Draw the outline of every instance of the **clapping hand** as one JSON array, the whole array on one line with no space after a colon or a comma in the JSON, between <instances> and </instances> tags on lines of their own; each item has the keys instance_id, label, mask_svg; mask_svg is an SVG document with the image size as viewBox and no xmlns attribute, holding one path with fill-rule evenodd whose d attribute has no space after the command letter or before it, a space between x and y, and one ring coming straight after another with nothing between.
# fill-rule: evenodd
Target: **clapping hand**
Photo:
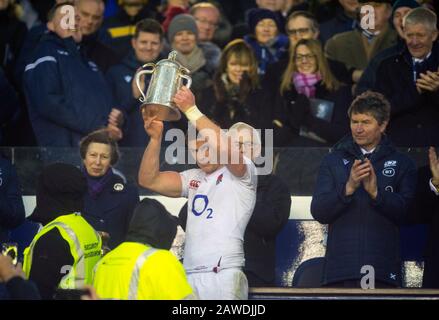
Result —
<instances>
[{"instance_id":1,"label":"clapping hand","mask_svg":"<svg viewBox=\"0 0 439 320\"><path fill-rule=\"evenodd\" d=\"M433 185L438 186L439 186L439 161L438 156L435 151L434 147L430 147L429 150L429 159L430 169L432 173L432 181Z\"/></svg>"},{"instance_id":2,"label":"clapping hand","mask_svg":"<svg viewBox=\"0 0 439 320\"><path fill-rule=\"evenodd\" d=\"M376 199L377 195L377 180L375 172L372 164L369 159L366 159L364 163L368 166L369 170L369 174L365 176L362 180L362 183L364 188L370 196L372 199Z\"/></svg>"},{"instance_id":3,"label":"clapping hand","mask_svg":"<svg viewBox=\"0 0 439 320\"><path fill-rule=\"evenodd\" d=\"M422 73L421 72L419 80L418 78L416 82L416 87L419 93L421 93L424 91L434 92L438 90L439 88L439 68L437 72L427 71L426 73Z\"/></svg>"},{"instance_id":4,"label":"clapping hand","mask_svg":"<svg viewBox=\"0 0 439 320\"><path fill-rule=\"evenodd\" d=\"M373 166L369 159L364 160L366 161L355 160L350 172L350 175L345 187L345 195L352 195L358 188L362 183L364 188L374 200L377 195L377 182L376 177Z\"/></svg>"}]
</instances>

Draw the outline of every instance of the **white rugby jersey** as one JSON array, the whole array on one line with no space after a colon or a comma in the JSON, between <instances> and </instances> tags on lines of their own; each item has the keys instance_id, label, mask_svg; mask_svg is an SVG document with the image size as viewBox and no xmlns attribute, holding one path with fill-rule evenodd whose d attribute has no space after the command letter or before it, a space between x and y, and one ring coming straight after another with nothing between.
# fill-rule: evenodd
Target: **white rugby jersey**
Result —
<instances>
[{"instance_id":1,"label":"white rugby jersey","mask_svg":"<svg viewBox=\"0 0 439 320\"><path fill-rule=\"evenodd\" d=\"M182 181L182 197L188 197L188 207L184 255L183 264L187 272L202 272L217 271L222 268L239 267L244 266L244 257L243 240L245 230L254 208L256 199L257 178L256 169L252 161L244 157L247 167L247 171L243 177L236 177L224 166L212 173L206 174L200 169L192 169L180 173Z\"/></svg>"}]
</instances>

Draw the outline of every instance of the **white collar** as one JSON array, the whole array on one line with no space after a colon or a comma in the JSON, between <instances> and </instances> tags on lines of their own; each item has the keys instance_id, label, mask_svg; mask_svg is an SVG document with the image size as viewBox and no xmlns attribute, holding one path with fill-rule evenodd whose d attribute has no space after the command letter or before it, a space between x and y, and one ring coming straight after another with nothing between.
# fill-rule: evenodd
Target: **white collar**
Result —
<instances>
[{"instance_id":1,"label":"white collar","mask_svg":"<svg viewBox=\"0 0 439 320\"><path fill-rule=\"evenodd\" d=\"M372 149L368 151L365 149L360 147L360 149L363 155L373 153L375 151L376 147L375 147Z\"/></svg>"},{"instance_id":2,"label":"white collar","mask_svg":"<svg viewBox=\"0 0 439 320\"><path fill-rule=\"evenodd\" d=\"M419 59L414 57L412 57L413 62L416 63L421 63L425 60L429 58L432 52L430 51L427 56L423 59Z\"/></svg>"}]
</instances>

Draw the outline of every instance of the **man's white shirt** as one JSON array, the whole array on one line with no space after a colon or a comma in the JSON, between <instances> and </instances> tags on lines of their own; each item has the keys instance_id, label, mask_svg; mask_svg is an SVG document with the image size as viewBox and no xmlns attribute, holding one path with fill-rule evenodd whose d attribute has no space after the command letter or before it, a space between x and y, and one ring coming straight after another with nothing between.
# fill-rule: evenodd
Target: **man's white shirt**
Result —
<instances>
[{"instance_id":1,"label":"man's white shirt","mask_svg":"<svg viewBox=\"0 0 439 320\"><path fill-rule=\"evenodd\" d=\"M436 196L439 196L439 190L437 190L437 188L433 185L432 180L433 179L430 179L429 184L430 185L430 189L434 192Z\"/></svg>"},{"instance_id":2,"label":"man's white shirt","mask_svg":"<svg viewBox=\"0 0 439 320\"><path fill-rule=\"evenodd\" d=\"M244 158L247 168L246 173L241 177L235 177L225 165L212 173L206 174L200 169L192 169L180 173L182 181L182 197L188 197L188 207L184 255L183 263L187 273L212 271L216 268L220 269L244 266L244 257L243 240L245 230L254 208L256 199L257 178L255 166L251 160Z\"/></svg>"}]
</instances>

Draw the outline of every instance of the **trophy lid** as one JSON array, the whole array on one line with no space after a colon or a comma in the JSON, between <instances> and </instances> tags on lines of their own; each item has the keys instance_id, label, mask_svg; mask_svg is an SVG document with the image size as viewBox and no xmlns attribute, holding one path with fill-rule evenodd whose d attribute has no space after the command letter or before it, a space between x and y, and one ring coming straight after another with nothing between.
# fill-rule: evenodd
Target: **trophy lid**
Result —
<instances>
[{"instance_id":1,"label":"trophy lid","mask_svg":"<svg viewBox=\"0 0 439 320\"><path fill-rule=\"evenodd\" d=\"M170 52L168 56L168 60L175 61L176 61L176 60L178 53L176 50L174 50Z\"/></svg>"},{"instance_id":2,"label":"trophy lid","mask_svg":"<svg viewBox=\"0 0 439 320\"><path fill-rule=\"evenodd\" d=\"M161 65L166 64L170 66L174 66L179 67L180 65L176 60L178 53L178 52L174 50L170 52L167 59L163 59L158 62L157 65Z\"/></svg>"}]
</instances>

